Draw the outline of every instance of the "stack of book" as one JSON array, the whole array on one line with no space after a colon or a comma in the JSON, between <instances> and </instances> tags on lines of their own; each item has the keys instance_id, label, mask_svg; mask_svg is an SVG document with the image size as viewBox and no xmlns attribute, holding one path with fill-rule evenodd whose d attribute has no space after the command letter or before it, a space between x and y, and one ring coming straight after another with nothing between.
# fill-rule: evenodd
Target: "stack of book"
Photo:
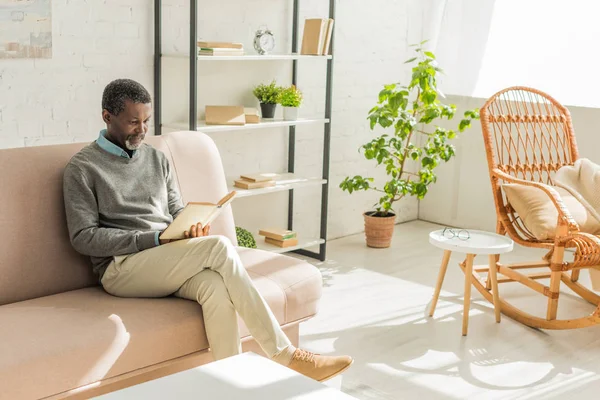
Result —
<instances>
[{"instance_id":1,"label":"stack of book","mask_svg":"<svg viewBox=\"0 0 600 400\"><path fill-rule=\"evenodd\" d=\"M330 52L330 46L333 29L334 19L306 19L305 22L301 50L301 54L306 55L328 55Z\"/></svg>"},{"instance_id":2,"label":"stack of book","mask_svg":"<svg viewBox=\"0 0 600 400\"><path fill-rule=\"evenodd\" d=\"M205 120L207 125L245 125L246 121L244 106L233 106L211 105L205 105Z\"/></svg>"},{"instance_id":3,"label":"stack of book","mask_svg":"<svg viewBox=\"0 0 600 400\"><path fill-rule=\"evenodd\" d=\"M260 122L260 118L259 113L257 108L250 107L246 107L245 109L244 107L245 118L245 122L248 123L258 123Z\"/></svg>"},{"instance_id":4,"label":"stack of book","mask_svg":"<svg viewBox=\"0 0 600 400\"><path fill-rule=\"evenodd\" d=\"M260 117L257 109L253 107L235 106L213 105L205 105L205 121L207 125L244 125L247 123L251 123L255 124L260 122Z\"/></svg>"},{"instance_id":5,"label":"stack of book","mask_svg":"<svg viewBox=\"0 0 600 400\"><path fill-rule=\"evenodd\" d=\"M267 229L260 229L258 234L265 237L265 242L276 246L284 248L294 246L298 244L297 233L293 231L274 228Z\"/></svg>"},{"instance_id":6,"label":"stack of book","mask_svg":"<svg viewBox=\"0 0 600 400\"><path fill-rule=\"evenodd\" d=\"M199 41L197 44L199 49L198 50L198 56L239 56L244 55L244 51L242 43L224 42L215 42Z\"/></svg>"},{"instance_id":7,"label":"stack of book","mask_svg":"<svg viewBox=\"0 0 600 400\"><path fill-rule=\"evenodd\" d=\"M260 173L256 174L252 174L240 175L240 179L234 181L234 186L239 188L246 189L254 189L275 186L277 174L271 173Z\"/></svg>"}]
</instances>

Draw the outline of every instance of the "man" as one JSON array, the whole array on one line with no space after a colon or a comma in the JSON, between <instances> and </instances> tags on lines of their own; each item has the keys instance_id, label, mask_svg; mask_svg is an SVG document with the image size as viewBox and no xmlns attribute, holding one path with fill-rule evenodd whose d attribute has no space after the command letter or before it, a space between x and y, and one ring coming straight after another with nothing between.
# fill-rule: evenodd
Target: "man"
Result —
<instances>
[{"instance_id":1,"label":"man","mask_svg":"<svg viewBox=\"0 0 600 400\"><path fill-rule=\"evenodd\" d=\"M233 245L224 236L210 236L210 226L193 225L185 234L186 239L168 242L159 240L159 236L182 210L183 206L171 166L163 153L144 143L152 108L150 95L143 86L133 80L119 79L107 84L102 97L102 117L106 125L97 140L83 149L71 159L64 172L64 198L71 243L78 252L89 256L102 285L109 294L122 297L162 297L172 295L198 302L202 306L208 342L216 360L239 354L241 350L236 311L240 315L265 353L275 361L319 381L333 377L348 368L353 360L349 357L320 356L294 347L283 332L268 306L251 281Z\"/></svg>"}]
</instances>

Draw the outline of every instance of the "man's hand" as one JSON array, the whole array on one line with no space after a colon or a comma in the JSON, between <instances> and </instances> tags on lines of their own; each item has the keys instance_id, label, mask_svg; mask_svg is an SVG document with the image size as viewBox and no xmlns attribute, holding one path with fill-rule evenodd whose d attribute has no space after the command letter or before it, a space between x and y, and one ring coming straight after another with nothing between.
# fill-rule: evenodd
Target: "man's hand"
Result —
<instances>
[{"instance_id":1,"label":"man's hand","mask_svg":"<svg viewBox=\"0 0 600 400\"><path fill-rule=\"evenodd\" d=\"M189 230L184 232L185 239L200 237L207 236L210 234L210 224L204 227L203 228L201 223L191 226ZM160 245L166 244L178 240L182 239L160 239L159 242Z\"/></svg>"},{"instance_id":2,"label":"man's hand","mask_svg":"<svg viewBox=\"0 0 600 400\"><path fill-rule=\"evenodd\" d=\"M191 226L189 231L185 231L184 234L186 239L189 238L208 236L210 231L210 224L209 224L204 227L203 228L201 223L197 223L197 224Z\"/></svg>"}]
</instances>

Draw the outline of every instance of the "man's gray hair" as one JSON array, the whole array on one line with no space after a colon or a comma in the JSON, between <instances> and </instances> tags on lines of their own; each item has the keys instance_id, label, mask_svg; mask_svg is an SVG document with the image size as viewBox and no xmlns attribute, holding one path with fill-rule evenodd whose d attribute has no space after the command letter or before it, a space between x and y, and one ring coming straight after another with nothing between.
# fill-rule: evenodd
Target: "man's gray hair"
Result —
<instances>
[{"instance_id":1,"label":"man's gray hair","mask_svg":"<svg viewBox=\"0 0 600 400\"><path fill-rule=\"evenodd\" d=\"M152 99L148 91L139 83L130 79L118 79L111 82L105 87L102 98L102 108L106 110L113 115L117 115L124 110L126 101L129 100L135 103L139 103L146 104L151 103Z\"/></svg>"}]
</instances>

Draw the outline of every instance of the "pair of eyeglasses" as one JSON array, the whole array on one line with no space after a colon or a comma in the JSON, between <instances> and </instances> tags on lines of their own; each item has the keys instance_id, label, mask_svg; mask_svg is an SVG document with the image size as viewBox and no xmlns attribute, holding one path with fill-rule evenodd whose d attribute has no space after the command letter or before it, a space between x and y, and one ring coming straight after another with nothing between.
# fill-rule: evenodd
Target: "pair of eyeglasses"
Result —
<instances>
[{"instance_id":1,"label":"pair of eyeglasses","mask_svg":"<svg viewBox=\"0 0 600 400\"><path fill-rule=\"evenodd\" d=\"M461 240L466 240L470 239L470 235L468 231L464 229L459 230L446 227L443 231L442 234L445 238L451 239L456 237L457 238Z\"/></svg>"}]
</instances>

